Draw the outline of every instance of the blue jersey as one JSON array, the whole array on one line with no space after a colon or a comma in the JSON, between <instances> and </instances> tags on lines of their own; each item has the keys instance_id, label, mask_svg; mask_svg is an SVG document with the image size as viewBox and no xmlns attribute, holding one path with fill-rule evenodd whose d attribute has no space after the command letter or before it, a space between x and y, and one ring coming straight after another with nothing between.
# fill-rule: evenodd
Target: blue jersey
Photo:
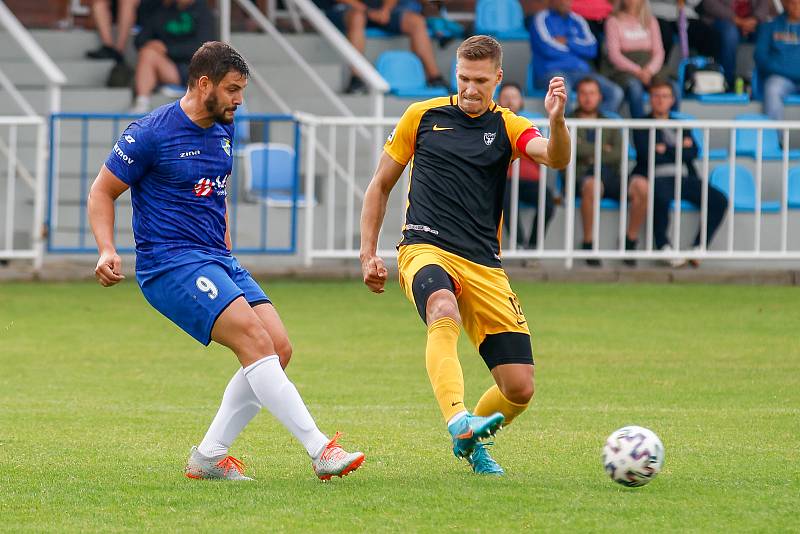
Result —
<instances>
[{"instance_id":1,"label":"blue jersey","mask_svg":"<svg viewBox=\"0 0 800 534\"><path fill-rule=\"evenodd\" d=\"M104 165L116 176L130 187L133 211L133 229L136 246L137 270L150 268L161 260L187 249L206 251L213 254L231 255L225 243L226 186L232 170L233 125L214 124L208 128L202 128L190 120L180 105L180 100L157 109L148 115L130 124L115 144Z\"/></svg>"}]
</instances>

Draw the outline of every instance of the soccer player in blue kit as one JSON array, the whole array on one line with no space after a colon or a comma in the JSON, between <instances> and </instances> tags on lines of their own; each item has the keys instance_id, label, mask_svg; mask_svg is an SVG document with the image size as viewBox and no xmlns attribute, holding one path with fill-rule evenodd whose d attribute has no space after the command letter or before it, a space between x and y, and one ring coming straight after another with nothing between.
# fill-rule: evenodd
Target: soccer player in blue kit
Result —
<instances>
[{"instance_id":1,"label":"soccer player in blue kit","mask_svg":"<svg viewBox=\"0 0 800 534\"><path fill-rule=\"evenodd\" d=\"M251 276L232 255L226 207L226 185L231 173L234 110L241 104L249 73L245 60L228 44L208 41L196 51L188 67L188 91L179 101L161 107L129 125L117 141L92 186L89 197L89 217L100 255L94 274L104 288L122 282L121 263L113 242L114 201L130 187L133 210L133 228L136 245L136 278L144 296L152 306L205 346L213 340L233 350L241 365L225 389L221 405L202 442L192 450L184 473L192 479L252 480L244 475L243 463L227 454L231 443L264 406L305 446L316 475L324 480L347 474L362 465L364 454L345 452L337 442L338 434L330 440L318 428L298 392L284 372L292 353L286 330L272 303Z\"/></svg>"}]
</instances>

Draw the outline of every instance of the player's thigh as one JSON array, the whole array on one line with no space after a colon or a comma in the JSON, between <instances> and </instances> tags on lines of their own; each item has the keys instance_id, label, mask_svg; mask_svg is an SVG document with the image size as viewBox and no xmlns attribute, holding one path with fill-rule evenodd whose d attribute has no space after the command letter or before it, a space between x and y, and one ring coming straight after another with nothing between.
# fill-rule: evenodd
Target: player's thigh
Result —
<instances>
[{"instance_id":1,"label":"player's thigh","mask_svg":"<svg viewBox=\"0 0 800 534\"><path fill-rule=\"evenodd\" d=\"M398 261L400 284L409 301L414 304L421 319L427 324L431 312L435 312L433 319L445 316L449 316L460 322L456 299L460 293L459 276L449 255L437 248L429 245L407 245L400 247Z\"/></svg>"},{"instance_id":2,"label":"player's thigh","mask_svg":"<svg viewBox=\"0 0 800 534\"><path fill-rule=\"evenodd\" d=\"M286 368L292 356L292 348L287 331L277 311L272 303L266 302L252 307L254 311L266 329L273 342L276 351L280 359L282 367Z\"/></svg>"},{"instance_id":3,"label":"player's thigh","mask_svg":"<svg viewBox=\"0 0 800 534\"><path fill-rule=\"evenodd\" d=\"M194 262L183 264L177 261L170 268L154 278L147 279L140 283L141 290L146 299L153 307L197 340L206 345L210 342L212 329L219 318L234 300L242 296L243 292L234 282L223 267L212 261Z\"/></svg>"},{"instance_id":4,"label":"player's thigh","mask_svg":"<svg viewBox=\"0 0 800 534\"><path fill-rule=\"evenodd\" d=\"M237 356L243 367L251 364L266 356L275 354L274 345L268 332L259 317L244 297L240 295L221 313L215 322L211 332L211 339L231 349Z\"/></svg>"},{"instance_id":5,"label":"player's thigh","mask_svg":"<svg viewBox=\"0 0 800 534\"><path fill-rule=\"evenodd\" d=\"M464 277L462 293L459 302L464 329L479 352L490 370L500 365L509 364L518 364L533 365L533 360L528 323L518 297L512 290L505 272L500 268L494 268L471 264L469 275Z\"/></svg>"}]
</instances>

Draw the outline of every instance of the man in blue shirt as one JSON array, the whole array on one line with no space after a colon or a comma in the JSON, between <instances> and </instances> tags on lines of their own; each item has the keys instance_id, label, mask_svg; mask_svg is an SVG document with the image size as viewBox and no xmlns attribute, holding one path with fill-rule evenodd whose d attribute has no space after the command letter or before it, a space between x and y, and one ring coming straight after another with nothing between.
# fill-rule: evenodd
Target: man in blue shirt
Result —
<instances>
[{"instance_id":1,"label":"man in blue shirt","mask_svg":"<svg viewBox=\"0 0 800 534\"><path fill-rule=\"evenodd\" d=\"M604 112L617 112L624 97L624 92L617 84L605 77L592 71L589 61L594 59L598 53L598 43L584 18L575 13L571 12L572 0L550 0L548 9L542 10L534 16L529 28L534 72L534 84L539 89L546 89L552 77L563 77L568 85L568 92L580 80L588 76L597 81L603 97L601 108Z\"/></svg>"},{"instance_id":2,"label":"man in blue shirt","mask_svg":"<svg viewBox=\"0 0 800 534\"><path fill-rule=\"evenodd\" d=\"M226 208L226 185L231 173L234 111L241 103L250 70L236 50L221 42L206 42L195 52L188 67L188 88L185 96L130 124L117 141L90 190L88 215L100 254L95 273L100 284L108 288L124 279L113 241L115 199L130 187L133 210L133 227L136 244L136 277L143 294L152 306L205 346L213 340L233 350L241 365L226 388L219 411L199 447L193 447L185 472L192 479L251 480L244 476L241 462L227 454L229 446L261 408L265 407L304 445L319 479L345 475L359 467L365 458L362 453L347 453L337 444L338 432L332 440L320 432L297 391L284 372L292 351L285 329L272 303L251 276L232 255Z\"/></svg>"},{"instance_id":3,"label":"man in blue shirt","mask_svg":"<svg viewBox=\"0 0 800 534\"><path fill-rule=\"evenodd\" d=\"M761 77L764 81L764 111L771 119L782 120L784 108L783 100L787 95L800 91L800 0L783 0L784 13L773 20L759 26L755 55L755 61Z\"/></svg>"}]
</instances>

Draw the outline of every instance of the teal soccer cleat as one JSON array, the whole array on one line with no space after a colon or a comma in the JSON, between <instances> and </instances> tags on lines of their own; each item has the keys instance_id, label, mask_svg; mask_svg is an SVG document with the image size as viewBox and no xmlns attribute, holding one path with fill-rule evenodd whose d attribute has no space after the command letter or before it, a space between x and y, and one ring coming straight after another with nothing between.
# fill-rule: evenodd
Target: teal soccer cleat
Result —
<instances>
[{"instance_id":1,"label":"teal soccer cleat","mask_svg":"<svg viewBox=\"0 0 800 534\"><path fill-rule=\"evenodd\" d=\"M490 455L488 450L488 446L493 445L493 442L477 443L472 454L467 458L475 474L488 475L492 475L499 476L505 473L503 469Z\"/></svg>"},{"instance_id":2,"label":"teal soccer cleat","mask_svg":"<svg viewBox=\"0 0 800 534\"><path fill-rule=\"evenodd\" d=\"M480 439L484 439L494 435L501 427L504 420L504 416L498 412L486 417L476 416L468 413L463 417L449 426L448 429L452 437L453 443L453 452L456 457L461 458L465 458L470 456L478 443Z\"/></svg>"}]
</instances>

